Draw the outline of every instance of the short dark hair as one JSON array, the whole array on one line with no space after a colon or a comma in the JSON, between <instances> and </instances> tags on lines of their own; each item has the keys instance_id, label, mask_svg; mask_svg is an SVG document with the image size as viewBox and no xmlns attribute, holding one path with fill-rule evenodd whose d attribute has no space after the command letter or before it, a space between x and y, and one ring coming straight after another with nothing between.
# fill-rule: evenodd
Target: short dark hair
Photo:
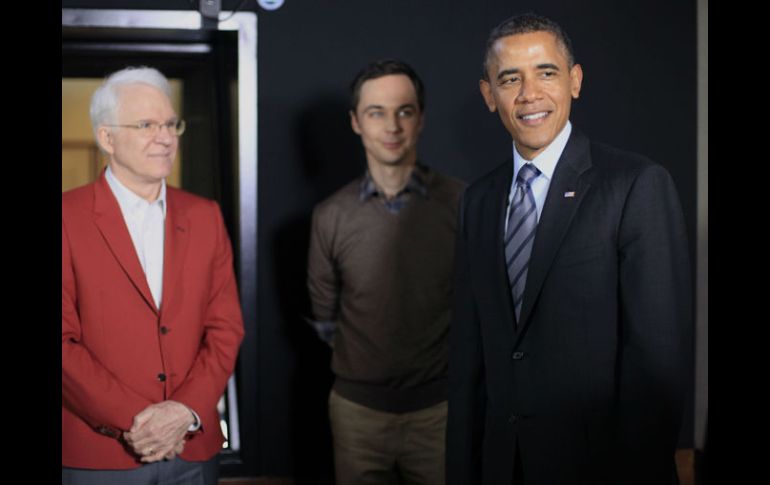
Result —
<instances>
[{"instance_id":1,"label":"short dark hair","mask_svg":"<svg viewBox=\"0 0 770 485\"><path fill-rule=\"evenodd\" d=\"M355 114L360 98L361 86L368 80L375 79L389 75L395 75L402 74L407 76L413 83L417 96L420 112L424 112L425 106L425 89L423 83L412 67L402 61L394 59L386 59L372 62L363 68L355 77L350 86L351 93L350 104L350 108Z\"/></svg>"},{"instance_id":2,"label":"short dark hair","mask_svg":"<svg viewBox=\"0 0 770 485\"><path fill-rule=\"evenodd\" d=\"M494 43L501 38L513 35L545 31L553 34L565 52L568 61L568 65L571 69L575 62L572 44L570 39L564 30L555 21L540 15L532 13L526 13L511 17L503 21L490 32L486 44L486 48L483 67L483 79L488 80L488 70L491 60Z\"/></svg>"}]
</instances>

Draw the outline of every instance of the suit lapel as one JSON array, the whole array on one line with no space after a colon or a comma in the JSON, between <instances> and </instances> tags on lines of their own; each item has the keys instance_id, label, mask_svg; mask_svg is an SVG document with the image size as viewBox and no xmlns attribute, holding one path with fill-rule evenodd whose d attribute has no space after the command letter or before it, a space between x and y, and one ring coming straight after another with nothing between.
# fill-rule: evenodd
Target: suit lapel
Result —
<instances>
[{"instance_id":1,"label":"suit lapel","mask_svg":"<svg viewBox=\"0 0 770 485\"><path fill-rule=\"evenodd\" d=\"M179 201L173 188L167 187L167 215L165 223L164 254L163 287L163 298L161 304L161 309L166 309L173 300L174 295L172 291L181 279L180 275L184 262L189 240L189 220L184 211L179 205Z\"/></svg>"},{"instance_id":2,"label":"suit lapel","mask_svg":"<svg viewBox=\"0 0 770 485\"><path fill-rule=\"evenodd\" d=\"M513 339L515 327L507 322L514 322L514 314L510 289L506 267L503 243L505 216L513 170L512 160L509 159L501 168L499 173L491 181L489 190L485 191L482 203L480 216L483 245L479 253L484 261L491 261L491 265L488 267L489 275L483 277L482 281L488 281L491 285L483 290L501 303L495 306L502 311L502 317L499 321L505 326L498 335L504 333ZM491 259L483 255L494 255ZM491 232L487 229L482 228L493 227Z\"/></svg>"},{"instance_id":3,"label":"suit lapel","mask_svg":"<svg viewBox=\"0 0 770 485\"><path fill-rule=\"evenodd\" d=\"M572 221L573 217L585 196L590 189L589 177L582 176L591 166L589 143L586 137L574 129L556 167L548 192L537 230L530 260L520 319L522 324L518 330L523 330L528 324L535 303L554 258ZM564 195L574 191L573 197ZM518 338L524 333L519 331Z\"/></svg>"},{"instance_id":4,"label":"suit lapel","mask_svg":"<svg viewBox=\"0 0 770 485\"><path fill-rule=\"evenodd\" d=\"M127 227L117 201L110 188L103 172L100 178L94 185L94 209L95 223L114 256L134 286L151 308L157 312L154 301Z\"/></svg>"}]
</instances>

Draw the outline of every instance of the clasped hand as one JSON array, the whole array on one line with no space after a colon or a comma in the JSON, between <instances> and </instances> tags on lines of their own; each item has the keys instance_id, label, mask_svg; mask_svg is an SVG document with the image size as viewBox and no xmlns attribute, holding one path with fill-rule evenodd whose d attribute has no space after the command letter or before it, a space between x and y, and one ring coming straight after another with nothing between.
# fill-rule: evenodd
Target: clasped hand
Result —
<instances>
[{"instance_id":1,"label":"clasped hand","mask_svg":"<svg viewBox=\"0 0 770 485\"><path fill-rule=\"evenodd\" d=\"M179 402L168 400L149 406L134 417L131 429L123 434L125 441L141 459L145 463L151 463L165 459L170 460L183 451L187 431L194 422L194 418L189 408Z\"/></svg>"}]
</instances>

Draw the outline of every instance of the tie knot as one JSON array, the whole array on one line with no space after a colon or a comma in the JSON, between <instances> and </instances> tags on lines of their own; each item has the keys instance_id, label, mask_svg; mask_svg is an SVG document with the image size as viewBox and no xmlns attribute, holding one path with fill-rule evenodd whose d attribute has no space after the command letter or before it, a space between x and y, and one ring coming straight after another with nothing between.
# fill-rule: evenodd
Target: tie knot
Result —
<instances>
[{"instance_id":1,"label":"tie knot","mask_svg":"<svg viewBox=\"0 0 770 485\"><path fill-rule=\"evenodd\" d=\"M529 185L533 179L537 177L541 172L532 163L527 163L521 167L518 173L517 177L517 181L524 184Z\"/></svg>"}]
</instances>

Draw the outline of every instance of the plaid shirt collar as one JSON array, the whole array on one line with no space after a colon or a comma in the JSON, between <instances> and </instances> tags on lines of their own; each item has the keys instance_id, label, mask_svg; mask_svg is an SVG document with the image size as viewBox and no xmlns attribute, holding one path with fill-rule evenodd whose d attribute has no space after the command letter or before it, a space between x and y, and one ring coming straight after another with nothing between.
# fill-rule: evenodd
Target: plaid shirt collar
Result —
<instances>
[{"instance_id":1,"label":"plaid shirt collar","mask_svg":"<svg viewBox=\"0 0 770 485\"><path fill-rule=\"evenodd\" d=\"M418 163L411 172L410 177L406 185L393 199L404 199L406 193L416 192L424 197L428 194L427 179L429 169L423 165ZM380 192L371 176L370 172L367 169L361 183L359 193L359 200L363 202L373 197L385 195Z\"/></svg>"}]
</instances>

